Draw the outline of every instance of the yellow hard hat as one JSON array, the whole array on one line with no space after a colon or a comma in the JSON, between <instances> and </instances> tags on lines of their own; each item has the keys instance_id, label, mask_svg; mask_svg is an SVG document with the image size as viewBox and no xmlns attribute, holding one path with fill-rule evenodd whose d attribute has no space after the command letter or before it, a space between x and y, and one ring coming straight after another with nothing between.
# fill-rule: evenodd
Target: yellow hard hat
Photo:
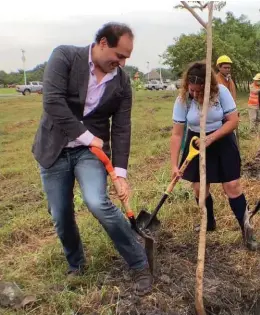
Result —
<instances>
[{"instance_id":1,"label":"yellow hard hat","mask_svg":"<svg viewBox=\"0 0 260 315\"><path fill-rule=\"evenodd\" d=\"M258 81L260 81L260 73L257 73L253 79L253 80Z\"/></svg>"},{"instance_id":2,"label":"yellow hard hat","mask_svg":"<svg viewBox=\"0 0 260 315\"><path fill-rule=\"evenodd\" d=\"M232 61L227 55L223 55L221 56L217 59L217 63L215 64L218 65L224 63L232 63Z\"/></svg>"}]
</instances>

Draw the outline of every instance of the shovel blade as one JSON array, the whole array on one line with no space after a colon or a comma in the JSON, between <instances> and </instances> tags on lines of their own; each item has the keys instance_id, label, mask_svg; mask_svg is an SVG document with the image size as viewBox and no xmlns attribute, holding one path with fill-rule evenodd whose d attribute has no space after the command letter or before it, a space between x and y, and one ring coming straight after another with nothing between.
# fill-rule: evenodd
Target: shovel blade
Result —
<instances>
[{"instance_id":1,"label":"shovel blade","mask_svg":"<svg viewBox=\"0 0 260 315\"><path fill-rule=\"evenodd\" d=\"M141 229L144 229L146 226L151 217L151 215L146 209L142 209L136 219L138 227ZM155 231L159 229L161 223L160 220L157 219L157 217L154 217L152 221L149 225L147 229L151 231Z\"/></svg>"},{"instance_id":2,"label":"shovel blade","mask_svg":"<svg viewBox=\"0 0 260 315\"><path fill-rule=\"evenodd\" d=\"M147 238L145 240L145 250L149 266L152 276L156 274L156 244L154 240Z\"/></svg>"}]
</instances>

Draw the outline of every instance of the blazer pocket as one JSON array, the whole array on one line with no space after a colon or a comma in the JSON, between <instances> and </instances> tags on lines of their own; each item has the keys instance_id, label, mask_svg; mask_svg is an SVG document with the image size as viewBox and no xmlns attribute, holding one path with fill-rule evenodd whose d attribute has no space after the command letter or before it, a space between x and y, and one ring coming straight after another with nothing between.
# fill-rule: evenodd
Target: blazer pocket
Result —
<instances>
[{"instance_id":1,"label":"blazer pocket","mask_svg":"<svg viewBox=\"0 0 260 315\"><path fill-rule=\"evenodd\" d=\"M44 127L48 130L51 131L53 127L53 122L48 119L43 119L42 123L43 127Z\"/></svg>"}]
</instances>

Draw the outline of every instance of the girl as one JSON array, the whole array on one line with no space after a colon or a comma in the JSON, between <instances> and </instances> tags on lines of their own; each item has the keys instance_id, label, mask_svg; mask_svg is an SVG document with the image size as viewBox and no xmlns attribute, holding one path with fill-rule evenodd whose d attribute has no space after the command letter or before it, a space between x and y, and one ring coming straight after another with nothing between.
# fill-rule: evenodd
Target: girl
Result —
<instances>
[{"instance_id":1,"label":"girl","mask_svg":"<svg viewBox=\"0 0 260 315\"><path fill-rule=\"evenodd\" d=\"M244 225L244 216L247 209L247 203L240 184L240 171L241 163L240 156L233 131L236 129L239 121L235 103L228 89L223 85L217 83L216 77L212 69L211 78L210 105L208 109L206 125L206 170L207 174L206 179L207 185L206 190L206 204L208 220L207 231L214 231L216 228L216 224L213 211L213 201L210 191L210 183L222 183L223 188L225 193L228 197L230 206L234 213L241 228L244 242L249 250L257 250L257 243L251 233L247 233L247 226ZM191 182L193 187L196 199L198 202L200 181L199 172L199 156L191 161L184 174L180 174L178 163L181 143L184 131L186 121L188 126L188 131L187 138L181 162L182 163L188 155L189 145L192 136L200 136L200 108L203 103L206 72L206 64L203 62L197 62L190 66L183 77L183 84L180 93L174 105L173 114L173 120L174 122L171 141L171 157L173 176L177 175ZM199 139L196 144L199 146Z\"/></svg>"}]
</instances>

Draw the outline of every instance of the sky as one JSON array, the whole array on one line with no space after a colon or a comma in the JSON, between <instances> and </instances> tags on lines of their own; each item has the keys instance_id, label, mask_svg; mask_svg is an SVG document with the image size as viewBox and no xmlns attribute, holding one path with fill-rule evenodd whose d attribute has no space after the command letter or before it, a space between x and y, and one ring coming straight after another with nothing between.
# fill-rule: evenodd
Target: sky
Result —
<instances>
[{"instance_id":1,"label":"sky","mask_svg":"<svg viewBox=\"0 0 260 315\"><path fill-rule=\"evenodd\" d=\"M137 66L140 70L145 72L160 65L160 55L166 50L167 46L173 43L173 39L183 34L193 33L199 31L200 25L186 10L174 9L174 6L181 2L173 0L149 1L133 0L129 1L115 0L100 0L96 1L84 0L75 0L67 2L63 0L47 0L40 2L29 0L13 0L7 1L1 5L0 18L0 69L9 72L22 68L21 49L25 49L26 61L26 70L31 69L38 64L47 61L53 49L60 44L83 46L92 43L96 32L105 22L114 21L127 23L133 30L135 34L135 42L133 54L126 64ZM260 22L260 2L255 0L246 1L227 1L226 7L220 12L214 12L215 17L224 17L226 11L231 11L237 16L244 14L253 22ZM206 20L206 13L197 12Z\"/></svg>"}]
</instances>

